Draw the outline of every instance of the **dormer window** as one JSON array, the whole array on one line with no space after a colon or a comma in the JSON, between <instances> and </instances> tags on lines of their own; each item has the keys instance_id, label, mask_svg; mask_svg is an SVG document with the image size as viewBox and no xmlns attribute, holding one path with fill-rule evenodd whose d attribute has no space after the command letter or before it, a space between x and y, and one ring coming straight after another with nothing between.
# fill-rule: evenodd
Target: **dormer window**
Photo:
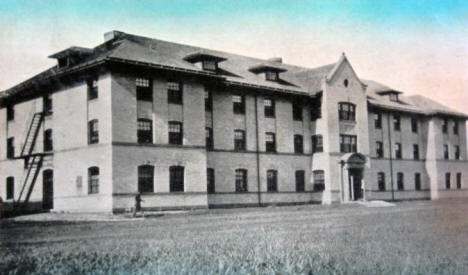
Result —
<instances>
[{"instance_id":1,"label":"dormer window","mask_svg":"<svg viewBox=\"0 0 468 275\"><path fill-rule=\"evenodd\" d=\"M66 57L62 58L59 58L58 61L58 67L61 68L68 67L69 59Z\"/></svg>"},{"instance_id":2,"label":"dormer window","mask_svg":"<svg viewBox=\"0 0 468 275\"><path fill-rule=\"evenodd\" d=\"M216 72L218 69L218 63L226 60L227 59L223 57L214 53L206 51L199 51L188 55L184 57L184 61L185 60L206 71Z\"/></svg>"},{"instance_id":3,"label":"dormer window","mask_svg":"<svg viewBox=\"0 0 468 275\"><path fill-rule=\"evenodd\" d=\"M214 71L218 70L217 69L217 63L213 60L205 60L202 62L202 66L203 70Z\"/></svg>"},{"instance_id":4,"label":"dormer window","mask_svg":"<svg viewBox=\"0 0 468 275\"><path fill-rule=\"evenodd\" d=\"M49 58L52 58L57 59L59 69L60 68L65 68L71 66L72 66L78 63L82 60L89 56L93 53L93 50L88 48L78 47L71 47L54 54L49 56Z\"/></svg>"},{"instance_id":5,"label":"dormer window","mask_svg":"<svg viewBox=\"0 0 468 275\"><path fill-rule=\"evenodd\" d=\"M389 97L390 101L398 102L399 101L398 96L398 94L396 93L389 93Z\"/></svg>"},{"instance_id":6,"label":"dormer window","mask_svg":"<svg viewBox=\"0 0 468 275\"><path fill-rule=\"evenodd\" d=\"M259 64L249 68L249 71L256 74L265 73L265 79L269 81L278 81L279 79L279 73L288 71L280 66L269 64Z\"/></svg>"},{"instance_id":7,"label":"dormer window","mask_svg":"<svg viewBox=\"0 0 468 275\"><path fill-rule=\"evenodd\" d=\"M274 71L267 71L266 74L266 80L273 81L277 81L278 79L278 72Z\"/></svg>"}]
</instances>

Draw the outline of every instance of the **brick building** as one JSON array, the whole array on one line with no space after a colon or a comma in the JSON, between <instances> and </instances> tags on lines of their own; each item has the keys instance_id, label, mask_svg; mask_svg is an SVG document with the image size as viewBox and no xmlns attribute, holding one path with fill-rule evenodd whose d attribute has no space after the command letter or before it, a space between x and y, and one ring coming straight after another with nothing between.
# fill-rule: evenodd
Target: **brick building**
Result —
<instances>
[{"instance_id":1,"label":"brick building","mask_svg":"<svg viewBox=\"0 0 468 275\"><path fill-rule=\"evenodd\" d=\"M468 174L466 124L467 115L450 109L422 96L406 97L400 92L373 81L359 79L344 54L336 63L313 69L284 64L280 58L264 60L168 42L113 31L105 34L105 42L94 48L71 47L49 56L57 60L57 65L1 93L0 125L1 131L0 194L4 202L4 209L15 207L52 209L56 211L125 211L132 207L136 193L142 193L143 208L156 209L199 208L244 205L346 202L363 198L388 200L433 199L468 195Z\"/></svg>"}]
</instances>

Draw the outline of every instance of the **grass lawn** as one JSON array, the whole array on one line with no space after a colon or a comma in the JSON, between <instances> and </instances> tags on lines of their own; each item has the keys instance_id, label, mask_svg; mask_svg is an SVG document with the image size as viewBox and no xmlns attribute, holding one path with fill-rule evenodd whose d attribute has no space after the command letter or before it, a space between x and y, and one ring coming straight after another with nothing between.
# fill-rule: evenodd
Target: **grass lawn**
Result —
<instances>
[{"instance_id":1,"label":"grass lawn","mask_svg":"<svg viewBox=\"0 0 468 275\"><path fill-rule=\"evenodd\" d=\"M468 199L459 199L450 201L422 201L398 203L395 207L381 208L367 208L354 204L327 206L308 205L303 206L210 210L202 214L167 215L162 217L108 222L33 222L6 220L1 221L0 273L116 273L175 273L204 274L208 273L305 274L468 274Z\"/></svg>"}]
</instances>

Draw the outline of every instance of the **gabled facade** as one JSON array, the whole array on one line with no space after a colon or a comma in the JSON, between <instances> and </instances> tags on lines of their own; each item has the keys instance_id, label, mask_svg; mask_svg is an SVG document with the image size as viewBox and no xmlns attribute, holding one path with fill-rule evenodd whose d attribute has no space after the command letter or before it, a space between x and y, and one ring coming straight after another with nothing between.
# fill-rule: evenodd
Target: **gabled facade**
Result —
<instances>
[{"instance_id":1,"label":"gabled facade","mask_svg":"<svg viewBox=\"0 0 468 275\"><path fill-rule=\"evenodd\" d=\"M284 64L280 58L263 60L152 39L114 31L105 35L105 42L93 49L73 47L50 56L57 59L57 65L1 94L0 125L1 159L0 166L1 184L0 193L6 209L17 207L52 209L56 211L120 212L132 209L136 193L142 194L144 209L176 209L278 204L347 202L362 199L400 200L468 196L468 171L465 116L423 97L404 97L402 93L375 82L360 79L345 56L341 56L336 63L313 69Z\"/></svg>"}]
</instances>

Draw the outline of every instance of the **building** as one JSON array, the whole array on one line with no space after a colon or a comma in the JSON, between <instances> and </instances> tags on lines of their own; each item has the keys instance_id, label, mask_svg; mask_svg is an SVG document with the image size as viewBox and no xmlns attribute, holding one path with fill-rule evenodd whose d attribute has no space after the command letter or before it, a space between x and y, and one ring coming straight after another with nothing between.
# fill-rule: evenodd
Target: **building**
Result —
<instances>
[{"instance_id":1,"label":"building","mask_svg":"<svg viewBox=\"0 0 468 275\"><path fill-rule=\"evenodd\" d=\"M336 63L312 69L284 64L281 58L264 60L147 38L116 31L105 33L105 42L94 48L71 47L49 56L57 60L57 65L3 92L0 111L1 131L0 194L4 202L4 209L18 207L51 209L55 211L123 212L133 207L135 194L142 193L142 207L148 209L176 209L278 204L347 202L363 198L388 200L433 199L468 195L468 172L466 126L467 115L450 109L422 96L406 97L400 92L373 81L366 81L358 77L344 54Z\"/></svg>"}]
</instances>

